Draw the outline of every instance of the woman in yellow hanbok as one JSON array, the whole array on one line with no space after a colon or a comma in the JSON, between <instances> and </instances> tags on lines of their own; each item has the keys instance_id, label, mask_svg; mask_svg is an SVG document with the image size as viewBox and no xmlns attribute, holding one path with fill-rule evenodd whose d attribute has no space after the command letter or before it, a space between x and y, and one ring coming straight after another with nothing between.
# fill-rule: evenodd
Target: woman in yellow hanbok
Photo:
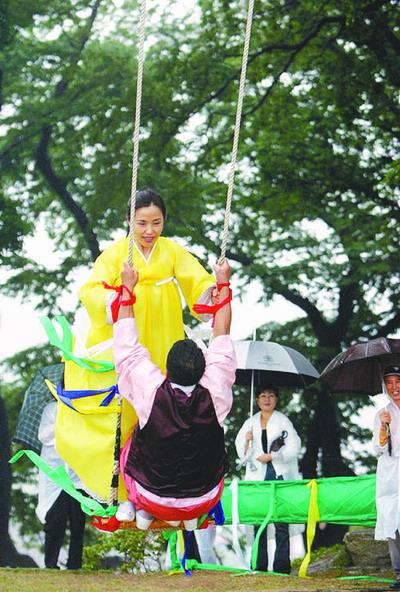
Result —
<instances>
[{"instance_id":1,"label":"woman in yellow hanbok","mask_svg":"<svg viewBox=\"0 0 400 592\"><path fill-rule=\"evenodd\" d=\"M135 314L139 340L149 351L155 364L165 371L166 356L174 342L184 337L181 294L192 312L194 303L209 303L215 280L203 267L198 260L175 241L161 236L166 213L162 199L152 190L137 191L136 202L133 253L133 264L139 273L139 282L135 290L136 299ZM113 418L105 415L80 415L62 404L59 408L56 431L56 444L58 452L73 468L89 491L101 498L107 497L111 475L113 444ZM86 344L88 349L112 339L112 301L117 294L104 287L103 282L110 286L118 287L124 260L128 259L128 236L112 244L96 260L91 277L80 290L80 298L90 317L91 325ZM67 362L65 372L65 390L107 388L116 382L115 372L95 373L81 368L72 362ZM126 442L136 423L134 411L124 401L122 411L122 428L121 445ZM112 359L112 350L108 348L98 355L98 359ZM71 433L79 434L79 444L72 441ZM75 407L93 404L75 402ZM123 490L119 499L124 499Z\"/></svg>"},{"instance_id":2,"label":"woman in yellow hanbok","mask_svg":"<svg viewBox=\"0 0 400 592\"><path fill-rule=\"evenodd\" d=\"M182 302L178 286L191 311L194 303L210 301L211 287L215 284L214 278L202 266L197 259L176 242L161 236L165 218L165 207L160 197L150 190L137 192L136 205L135 226L133 252L133 266L139 273L139 283L136 289L135 315L137 320L137 328L140 341L150 352L154 363L164 370L167 353L175 341L184 338L182 314ZM89 280L80 290L80 298L90 317L92 326L88 339L87 346L92 346L112 337L112 326L110 318L107 319L107 303L110 299L110 292L104 289L102 282L114 286L119 284L123 262L128 259L128 237L114 243L99 256L95 263L93 272Z\"/></svg>"}]
</instances>

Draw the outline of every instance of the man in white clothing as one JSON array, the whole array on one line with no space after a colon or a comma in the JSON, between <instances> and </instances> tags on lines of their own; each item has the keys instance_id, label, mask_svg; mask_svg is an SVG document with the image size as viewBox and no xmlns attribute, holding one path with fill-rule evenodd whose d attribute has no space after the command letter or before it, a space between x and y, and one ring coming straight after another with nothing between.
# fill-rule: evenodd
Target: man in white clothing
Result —
<instances>
[{"instance_id":1,"label":"man in white clothing","mask_svg":"<svg viewBox=\"0 0 400 592\"><path fill-rule=\"evenodd\" d=\"M85 521L85 513L81 510L80 503L64 491L43 472L39 471L38 505L36 511L37 516L44 525L45 541L44 559L46 568L59 569L58 560L68 522L69 524L70 535L67 564L67 569L80 569L82 565L82 558ZM83 487L80 480L68 465L60 458L55 449L55 426L57 410L57 403L54 401L46 405L43 411L38 433L38 438L42 445L41 456L46 463L53 469L63 465L77 488Z\"/></svg>"},{"instance_id":2,"label":"man in white clothing","mask_svg":"<svg viewBox=\"0 0 400 592\"><path fill-rule=\"evenodd\" d=\"M384 370L384 379L385 389L390 398L390 402L375 415L373 443L378 456L376 494L377 518L375 533L375 538L379 540L388 540L390 557L396 580L389 588L393 590L400 590L400 511L399 507L400 451L400 366L390 366Z\"/></svg>"}]
</instances>

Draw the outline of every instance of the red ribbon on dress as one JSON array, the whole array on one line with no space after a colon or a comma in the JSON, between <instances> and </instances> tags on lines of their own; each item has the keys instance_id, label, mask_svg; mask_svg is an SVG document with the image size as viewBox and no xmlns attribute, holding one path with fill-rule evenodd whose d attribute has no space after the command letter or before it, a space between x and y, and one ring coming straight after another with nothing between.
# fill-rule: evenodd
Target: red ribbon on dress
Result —
<instances>
[{"instance_id":1,"label":"red ribbon on dress","mask_svg":"<svg viewBox=\"0 0 400 592\"><path fill-rule=\"evenodd\" d=\"M118 286L113 286L103 281L102 284L105 289L113 290L119 295L115 299L111 304L111 314L113 322L115 322L118 320L119 310L121 306L127 306L135 304L136 300L136 296L131 291L128 287L123 284ZM122 300L122 294L124 289L127 291L130 297L128 300Z\"/></svg>"},{"instance_id":2,"label":"red ribbon on dress","mask_svg":"<svg viewBox=\"0 0 400 592\"><path fill-rule=\"evenodd\" d=\"M232 300L232 291L233 290L229 289L229 295L225 299L218 303L211 305L207 305L198 303L193 306L193 311L199 314L210 314L215 315L217 311L228 303ZM218 284L221 286L225 286L230 284Z\"/></svg>"}]
</instances>

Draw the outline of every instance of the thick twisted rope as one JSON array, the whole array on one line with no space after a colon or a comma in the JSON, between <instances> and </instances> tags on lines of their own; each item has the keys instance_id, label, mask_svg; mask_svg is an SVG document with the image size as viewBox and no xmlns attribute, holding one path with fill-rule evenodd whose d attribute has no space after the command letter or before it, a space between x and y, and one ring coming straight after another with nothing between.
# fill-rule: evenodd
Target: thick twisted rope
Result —
<instances>
[{"instance_id":1,"label":"thick twisted rope","mask_svg":"<svg viewBox=\"0 0 400 592\"><path fill-rule=\"evenodd\" d=\"M113 466L112 471L112 475L108 505L110 506L118 504L118 487L119 483L120 463L120 456L121 428L121 402L120 395L117 395L118 407L116 419L116 426L114 448Z\"/></svg>"},{"instance_id":2,"label":"thick twisted rope","mask_svg":"<svg viewBox=\"0 0 400 592\"><path fill-rule=\"evenodd\" d=\"M134 227L137 183L139 148L140 121L141 111L141 104L143 76L144 54L145 27L146 19L146 0L141 0L140 7L139 36L138 64L136 98L136 107L133 140L132 174L131 183L130 212L129 246L128 249L128 261L130 266L133 267L133 251Z\"/></svg>"},{"instance_id":3,"label":"thick twisted rope","mask_svg":"<svg viewBox=\"0 0 400 592\"><path fill-rule=\"evenodd\" d=\"M227 196L226 203L223 232L222 236L221 247L220 261L224 260L226 251L230 217L234 180L236 166L238 145L241 122L242 110L245 86L249 50L254 8L254 0L249 0L245 36L242 61L240 80L239 86L237 107L230 166L228 180Z\"/></svg>"},{"instance_id":4,"label":"thick twisted rope","mask_svg":"<svg viewBox=\"0 0 400 592\"><path fill-rule=\"evenodd\" d=\"M141 106L143 75L144 57L145 24L146 22L146 0L141 0L140 9L139 33L138 68L137 73L136 106L133 139L132 175L131 184L130 207L130 224L129 235L128 258L129 265L133 268L133 250L134 228L138 164ZM117 504L118 500L118 487L119 465L120 446L121 430L121 403L119 399L119 409L117 414L113 466L109 505Z\"/></svg>"}]
</instances>

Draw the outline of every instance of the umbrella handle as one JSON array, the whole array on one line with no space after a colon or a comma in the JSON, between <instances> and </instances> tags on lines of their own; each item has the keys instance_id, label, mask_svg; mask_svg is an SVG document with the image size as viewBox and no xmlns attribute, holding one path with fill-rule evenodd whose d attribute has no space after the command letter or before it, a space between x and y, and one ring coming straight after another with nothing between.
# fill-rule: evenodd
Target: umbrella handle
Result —
<instances>
[{"instance_id":1,"label":"umbrella handle","mask_svg":"<svg viewBox=\"0 0 400 592\"><path fill-rule=\"evenodd\" d=\"M389 456L392 456L392 439L391 435L390 424L388 423L386 423L387 428L388 446L388 450Z\"/></svg>"},{"instance_id":2,"label":"umbrella handle","mask_svg":"<svg viewBox=\"0 0 400 592\"><path fill-rule=\"evenodd\" d=\"M249 464L251 470L254 471L257 469L253 459L253 441L249 439L249 444L246 452L242 461L238 463L238 468L241 468Z\"/></svg>"}]
</instances>

